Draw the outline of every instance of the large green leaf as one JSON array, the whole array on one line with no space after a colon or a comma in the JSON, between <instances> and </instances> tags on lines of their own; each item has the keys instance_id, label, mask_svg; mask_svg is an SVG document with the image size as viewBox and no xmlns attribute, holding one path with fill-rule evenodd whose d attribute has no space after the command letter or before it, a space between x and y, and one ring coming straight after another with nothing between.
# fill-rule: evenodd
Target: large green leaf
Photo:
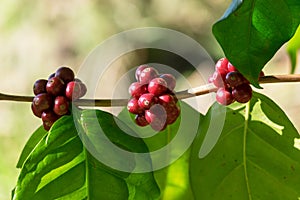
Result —
<instances>
[{"instance_id":1,"label":"large green leaf","mask_svg":"<svg viewBox=\"0 0 300 200\"><path fill-rule=\"evenodd\" d=\"M258 77L260 72L264 66L273 56L280 47L293 36L300 22L300 0L244 0L241 5L239 1L233 1L233 4L239 4L239 6L230 6L233 7L237 7L237 9L232 9L219 21L213 26L213 33L220 44L226 56L250 82L256 86L258 86Z\"/></svg>"},{"instance_id":2,"label":"large green leaf","mask_svg":"<svg viewBox=\"0 0 300 200\"><path fill-rule=\"evenodd\" d=\"M189 181L189 166L190 148L185 149L179 146L172 146L172 144L166 153L160 155L162 159L172 161L169 165L154 172L155 178L161 190L161 200L178 200L185 199L190 200L194 199ZM117 116L132 129L136 131L140 136L144 137L144 140L148 147L150 152L156 151L171 144L170 143L181 131L187 138L190 134L193 138L195 135L193 132L198 130L199 126L199 122L202 118L202 115L184 102L180 101L181 112L182 114L174 124L170 125L163 131L157 133L149 127L140 127L135 124L133 118L134 116L129 114L126 108ZM161 160L154 155L153 155L152 161L154 162Z\"/></svg>"},{"instance_id":3,"label":"large green leaf","mask_svg":"<svg viewBox=\"0 0 300 200\"><path fill-rule=\"evenodd\" d=\"M113 142L130 150L140 149L147 152L147 148L141 139L135 138L135 144L127 140L122 136L126 134L120 129L110 127L111 122L114 118L111 114L100 111L91 110L80 113L76 113L85 124L79 124L78 131L74 124L73 116L67 116L62 118L56 122L46 136L41 139L34 148L27 148L33 150L28 153L23 153L28 155L22 166L21 172L15 189L13 199L75 199L113 199L155 199L159 197L159 190L152 173L143 173L137 174L119 171L111 168L98 161L84 146L78 134L90 134L81 130L89 131L93 130L95 121L101 123L102 129L113 136L108 138ZM90 112L96 113L96 120L92 120L88 117ZM107 149L106 154L111 155L112 153ZM132 168L135 169L134 162Z\"/></svg>"},{"instance_id":4,"label":"large green leaf","mask_svg":"<svg viewBox=\"0 0 300 200\"><path fill-rule=\"evenodd\" d=\"M295 200L300 198L300 150L296 148L295 140L300 137L297 131L283 111L271 100L262 94L255 93L250 103L245 105L235 104L231 108L227 108L225 123L220 137L217 143L213 149L206 157L199 159L199 151L209 123L218 123L210 121L211 109L201 124L202 128L197 137L193 146L190 167L190 173L193 192L196 199L207 200L221 199L224 200L231 199L241 200L276 199ZM222 107L215 103L214 108Z\"/></svg>"}]
</instances>

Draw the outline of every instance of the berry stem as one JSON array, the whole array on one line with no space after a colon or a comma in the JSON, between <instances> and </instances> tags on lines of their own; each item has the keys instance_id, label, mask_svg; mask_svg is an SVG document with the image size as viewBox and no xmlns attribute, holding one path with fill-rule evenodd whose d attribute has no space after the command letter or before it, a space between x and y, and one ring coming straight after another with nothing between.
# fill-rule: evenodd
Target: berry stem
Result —
<instances>
[{"instance_id":1,"label":"berry stem","mask_svg":"<svg viewBox=\"0 0 300 200\"><path fill-rule=\"evenodd\" d=\"M74 101L74 103L78 106L104 107L119 106L126 106L128 102L128 99L79 99ZM208 84L193 88L177 92L176 93L176 97L179 99L184 99L193 97L210 93L211 92L216 92L217 88L211 83L209 84ZM300 82L300 74L291 74L287 75L280 75L264 76L259 78L259 83L263 84L268 83L292 82ZM32 102L32 101L34 97L32 96L25 96L11 95L0 93L0 100L10 101L27 102Z\"/></svg>"}]
</instances>

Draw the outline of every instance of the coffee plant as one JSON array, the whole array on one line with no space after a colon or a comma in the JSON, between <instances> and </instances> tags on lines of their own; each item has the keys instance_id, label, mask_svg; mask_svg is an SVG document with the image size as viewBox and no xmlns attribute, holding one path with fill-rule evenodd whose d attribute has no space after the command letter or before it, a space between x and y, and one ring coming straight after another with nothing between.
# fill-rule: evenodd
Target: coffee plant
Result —
<instances>
[{"instance_id":1,"label":"coffee plant","mask_svg":"<svg viewBox=\"0 0 300 200\"><path fill-rule=\"evenodd\" d=\"M173 91L176 81L171 74L159 75L156 70L147 66L139 67L136 73L137 82L131 85L129 90L132 97L128 104L123 102L124 108L118 116L96 109L80 109L77 105L88 104L88 100L80 99L86 92L85 84L75 78L69 69L60 70L46 79L38 80L34 85L34 97L15 97L2 94L1 99L33 102L32 109L35 115L42 118L44 125L38 128L28 140L20 156L17 166L21 171L15 187L12 191L11 198L15 200L73 199L136 200L155 199L174 200L227 200L231 199L244 200L300 200L300 148L296 144L300 137L298 132L285 113L273 100L263 94L253 91L251 87L261 88L261 82L300 81L299 75L265 76L261 72L266 64L283 44L290 40L295 33L300 22L300 0L294 0L243 0L234 0L221 19L212 26L213 34L221 46L226 57L216 68L217 72L210 80L212 89L192 94L192 96L216 91L217 102L212 105L204 116L179 99L186 98ZM148 153L157 151L175 140L177 134L183 133L187 136L193 132L192 127L196 125L197 132L190 146L180 154L184 148L178 143L176 148L170 148L165 154L155 155ZM292 72L295 70L296 56L300 38L295 35L288 45L288 50L293 62ZM170 161L168 166L154 170L156 155L166 161ZM211 124L224 121L221 130ZM140 136L153 133L152 128L160 132L146 138ZM111 148L111 143L121 149L122 153ZM216 140L214 145L206 146L209 140ZM102 156L98 157L91 152L97 152ZM124 170L111 166L122 166ZM129 156L125 152L133 152ZM138 157L139 153L145 156Z\"/></svg>"}]
</instances>

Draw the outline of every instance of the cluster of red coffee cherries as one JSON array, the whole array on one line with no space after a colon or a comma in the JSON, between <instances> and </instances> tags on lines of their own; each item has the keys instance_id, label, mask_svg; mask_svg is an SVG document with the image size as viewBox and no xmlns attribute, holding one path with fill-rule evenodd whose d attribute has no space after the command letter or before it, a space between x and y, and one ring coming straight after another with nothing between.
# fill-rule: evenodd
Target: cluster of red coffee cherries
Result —
<instances>
[{"instance_id":1,"label":"cluster of red coffee cherries","mask_svg":"<svg viewBox=\"0 0 300 200\"><path fill-rule=\"evenodd\" d=\"M165 129L167 125L174 123L178 117L180 113L180 109L177 104L176 104L178 100L174 94L174 89L176 85L176 80L174 76L170 74L159 74L157 70L152 67L148 65L142 65L137 68L135 75L137 82L132 83L129 88L129 92L132 97L129 101L127 106L128 112L135 114L135 121L137 125L141 126L145 126L150 125L154 131L161 131Z\"/></svg>"},{"instance_id":2,"label":"cluster of red coffee cherries","mask_svg":"<svg viewBox=\"0 0 300 200\"><path fill-rule=\"evenodd\" d=\"M48 80L44 79L40 79L35 82L33 87L33 91L35 95L31 107L34 115L42 119L43 125L45 130L49 130L55 121L61 117L61 116L69 114L69 109L70 101L75 100L84 96L87 90L86 86L79 79L75 79L74 72L70 68L62 66L54 73L49 76Z\"/></svg>"},{"instance_id":3,"label":"cluster of red coffee cherries","mask_svg":"<svg viewBox=\"0 0 300 200\"><path fill-rule=\"evenodd\" d=\"M227 58L222 58L218 60L215 66L215 71L213 75L209 78L209 82L214 84L218 89L216 93L216 98L217 102L223 105L228 105L236 101L240 103L245 103L249 101L252 97L252 89L248 80L229 62ZM260 76L264 76L264 72L260 72Z\"/></svg>"}]
</instances>

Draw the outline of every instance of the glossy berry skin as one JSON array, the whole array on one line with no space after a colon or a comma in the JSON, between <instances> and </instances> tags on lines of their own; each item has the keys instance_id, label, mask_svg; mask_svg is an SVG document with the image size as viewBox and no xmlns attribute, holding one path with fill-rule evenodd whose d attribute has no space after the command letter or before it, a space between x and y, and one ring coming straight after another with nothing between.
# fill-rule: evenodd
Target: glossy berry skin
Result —
<instances>
[{"instance_id":1,"label":"glossy berry skin","mask_svg":"<svg viewBox=\"0 0 300 200\"><path fill-rule=\"evenodd\" d=\"M153 94L149 93L147 93L142 95L141 95L139 99L138 100L138 105L143 109L149 109L152 105L156 104L158 100L157 101L157 96L156 98Z\"/></svg>"},{"instance_id":2,"label":"glossy berry skin","mask_svg":"<svg viewBox=\"0 0 300 200\"><path fill-rule=\"evenodd\" d=\"M174 104L175 106L176 103L173 95L167 94L165 94L158 97L158 99L159 104L163 105L161 106L166 106L172 104Z\"/></svg>"},{"instance_id":3,"label":"glossy berry skin","mask_svg":"<svg viewBox=\"0 0 300 200\"><path fill-rule=\"evenodd\" d=\"M171 91L173 91L175 89L176 85L176 81L175 77L171 74L163 74L159 76L161 78L165 80L167 84L167 88Z\"/></svg>"},{"instance_id":4,"label":"glossy berry skin","mask_svg":"<svg viewBox=\"0 0 300 200\"><path fill-rule=\"evenodd\" d=\"M157 77L158 75L158 74L157 70L151 67L148 67L146 68L141 72L139 77L139 81L142 85L147 84L153 79Z\"/></svg>"},{"instance_id":5,"label":"glossy berry skin","mask_svg":"<svg viewBox=\"0 0 300 200\"><path fill-rule=\"evenodd\" d=\"M220 58L222 59L218 60L215 66L215 71L219 73L223 79L224 81L226 76L226 75L228 72L228 64L229 62L227 58Z\"/></svg>"},{"instance_id":6,"label":"glossy berry skin","mask_svg":"<svg viewBox=\"0 0 300 200\"><path fill-rule=\"evenodd\" d=\"M147 65L141 65L136 69L135 76L136 80L139 81L139 78L142 71L146 68L151 67Z\"/></svg>"},{"instance_id":7,"label":"glossy berry skin","mask_svg":"<svg viewBox=\"0 0 300 200\"><path fill-rule=\"evenodd\" d=\"M149 123L153 130L157 131L161 131L165 129L167 124L166 122L167 118L167 115L165 110L164 107L158 104L154 104L150 109L145 111L145 117L148 123Z\"/></svg>"},{"instance_id":8,"label":"glossy berry skin","mask_svg":"<svg viewBox=\"0 0 300 200\"><path fill-rule=\"evenodd\" d=\"M234 90L233 88L232 94L235 100L240 103L245 103L249 101L252 97L252 89L250 85L248 84L244 84L237 86Z\"/></svg>"},{"instance_id":9,"label":"glossy berry skin","mask_svg":"<svg viewBox=\"0 0 300 200\"><path fill-rule=\"evenodd\" d=\"M141 114L145 111L138 105L138 100L134 98L130 100L127 105L127 108L130 113L137 114Z\"/></svg>"},{"instance_id":10,"label":"glossy berry skin","mask_svg":"<svg viewBox=\"0 0 300 200\"><path fill-rule=\"evenodd\" d=\"M135 123L139 126L143 127L149 125L149 124L146 119L145 116L146 115L136 115L135 118Z\"/></svg>"},{"instance_id":11,"label":"glossy berry skin","mask_svg":"<svg viewBox=\"0 0 300 200\"><path fill-rule=\"evenodd\" d=\"M36 117L41 118L42 112L44 111L39 110L34 104L33 102L31 105L31 109L33 113Z\"/></svg>"},{"instance_id":12,"label":"glossy berry skin","mask_svg":"<svg viewBox=\"0 0 300 200\"><path fill-rule=\"evenodd\" d=\"M176 121L180 114L180 108L176 105L173 106L173 104L171 107L167 107L166 111L167 115L166 123L168 124L172 124Z\"/></svg>"},{"instance_id":13,"label":"glossy berry skin","mask_svg":"<svg viewBox=\"0 0 300 200\"><path fill-rule=\"evenodd\" d=\"M50 79L49 79L46 85L46 91L50 94L54 96L56 96L63 95L65 92L65 85L63 81L63 80L58 77L54 77Z\"/></svg>"},{"instance_id":14,"label":"glossy berry skin","mask_svg":"<svg viewBox=\"0 0 300 200\"><path fill-rule=\"evenodd\" d=\"M66 97L71 100L75 100L80 98L85 95L86 91L86 87L85 86L82 82L72 81L68 83L66 87L65 94Z\"/></svg>"},{"instance_id":15,"label":"glossy berry skin","mask_svg":"<svg viewBox=\"0 0 300 200\"><path fill-rule=\"evenodd\" d=\"M36 81L33 86L33 91L35 95L37 95L41 93L46 93L46 85L48 81L44 79L40 79Z\"/></svg>"},{"instance_id":16,"label":"glossy berry skin","mask_svg":"<svg viewBox=\"0 0 300 200\"><path fill-rule=\"evenodd\" d=\"M148 87L148 91L156 96L157 96L161 95L167 91L167 84L165 80L161 78L156 78L152 79L149 83Z\"/></svg>"},{"instance_id":17,"label":"glossy berry skin","mask_svg":"<svg viewBox=\"0 0 300 200\"><path fill-rule=\"evenodd\" d=\"M44 129L48 131L56 120L59 119L59 116L57 115L52 111L46 111L44 112L43 112L41 116L43 123Z\"/></svg>"},{"instance_id":18,"label":"glossy berry skin","mask_svg":"<svg viewBox=\"0 0 300 200\"><path fill-rule=\"evenodd\" d=\"M212 78L211 78L214 85L219 88L221 87L225 87L226 85L226 84L223 79L221 75L222 74L219 74L216 70L213 74Z\"/></svg>"},{"instance_id":19,"label":"glossy berry skin","mask_svg":"<svg viewBox=\"0 0 300 200\"><path fill-rule=\"evenodd\" d=\"M55 113L56 114L60 116L67 114L69 110L69 100L64 96L58 96L55 98L53 110Z\"/></svg>"},{"instance_id":20,"label":"glossy berry skin","mask_svg":"<svg viewBox=\"0 0 300 200\"><path fill-rule=\"evenodd\" d=\"M138 98L142 95L148 92L147 87L147 85L143 85L138 82L136 82L132 83L129 87L129 94L133 97Z\"/></svg>"},{"instance_id":21,"label":"glossy berry skin","mask_svg":"<svg viewBox=\"0 0 300 200\"><path fill-rule=\"evenodd\" d=\"M229 72L226 76L226 84L227 82L230 86L231 87L236 87L242 84L247 82L247 81L242 74L236 71L232 71L234 72Z\"/></svg>"},{"instance_id":22,"label":"glossy berry skin","mask_svg":"<svg viewBox=\"0 0 300 200\"><path fill-rule=\"evenodd\" d=\"M234 99L230 91L229 91L224 88L219 88L216 94L216 98L217 102L221 104L222 105L228 105L234 102Z\"/></svg>"},{"instance_id":23,"label":"glossy berry skin","mask_svg":"<svg viewBox=\"0 0 300 200\"><path fill-rule=\"evenodd\" d=\"M49 81L51 78L55 77L55 73L52 73L48 78Z\"/></svg>"},{"instance_id":24,"label":"glossy berry skin","mask_svg":"<svg viewBox=\"0 0 300 200\"><path fill-rule=\"evenodd\" d=\"M73 81L75 76L73 71L70 68L63 66L58 69L57 70L55 74L55 77L58 77L63 80L66 84L70 82L71 81Z\"/></svg>"},{"instance_id":25,"label":"glossy berry skin","mask_svg":"<svg viewBox=\"0 0 300 200\"><path fill-rule=\"evenodd\" d=\"M42 93L37 95L36 95L33 100L33 105L35 110L39 112L43 112L44 111L52 108L53 104L53 99L51 95L47 93Z\"/></svg>"},{"instance_id":26,"label":"glossy berry skin","mask_svg":"<svg viewBox=\"0 0 300 200\"><path fill-rule=\"evenodd\" d=\"M227 66L228 72L238 71L229 61Z\"/></svg>"}]
</instances>

